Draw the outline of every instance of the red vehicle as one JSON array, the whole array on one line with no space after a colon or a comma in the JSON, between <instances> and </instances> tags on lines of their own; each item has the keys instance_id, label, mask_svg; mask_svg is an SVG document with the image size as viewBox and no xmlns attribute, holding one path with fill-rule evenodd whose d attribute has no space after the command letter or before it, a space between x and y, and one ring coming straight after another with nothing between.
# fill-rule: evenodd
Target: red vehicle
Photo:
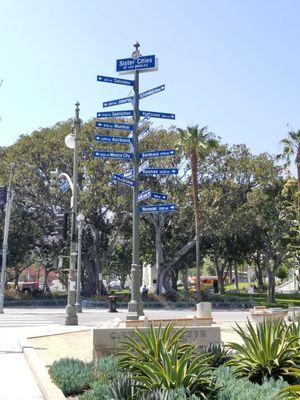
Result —
<instances>
[{"instance_id":1,"label":"red vehicle","mask_svg":"<svg viewBox=\"0 0 300 400\"><path fill-rule=\"evenodd\" d=\"M22 282L20 285L20 286L22 285L21 291L23 292L32 293L36 293L40 291L40 283L37 281L30 281L26 282Z\"/></svg>"}]
</instances>

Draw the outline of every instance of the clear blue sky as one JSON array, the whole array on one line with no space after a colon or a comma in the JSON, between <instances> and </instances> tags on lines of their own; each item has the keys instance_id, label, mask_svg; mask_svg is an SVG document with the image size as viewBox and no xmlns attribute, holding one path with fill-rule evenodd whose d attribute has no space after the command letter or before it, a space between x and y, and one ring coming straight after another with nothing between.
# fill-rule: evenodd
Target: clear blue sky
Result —
<instances>
[{"instance_id":1,"label":"clear blue sky","mask_svg":"<svg viewBox=\"0 0 300 400\"><path fill-rule=\"evenodd\" d=\"M30 133L35 129L52 125L58 121L66 120L74 115L74 104L77 99L81 104L81 118L86 121L96 116L96 112L102 110L102 102L127 96L128 88L124 86L96 83L96 74L115 76L115 59L129 57L132 51L132 45L137 39L141 44L142 55L155 54L159 60L159 71L141 75L141 91L166 83L166 91L142 100L142 109L176 113L176 126L183 127L192 124L207 125L227 143L246 143L255 154L262 151L279 152L278 142L287 133L287 122L295 129L300 129L299 79L300 71L300 2L289 0L185 0L113 1L95 0L0 0L0 78L4 80L0 90L0 145L11 145L21 134ZM127 109L124 105L110 110ZM155 119L157 126L163 121Z\"/></svg>"}]
</instances>

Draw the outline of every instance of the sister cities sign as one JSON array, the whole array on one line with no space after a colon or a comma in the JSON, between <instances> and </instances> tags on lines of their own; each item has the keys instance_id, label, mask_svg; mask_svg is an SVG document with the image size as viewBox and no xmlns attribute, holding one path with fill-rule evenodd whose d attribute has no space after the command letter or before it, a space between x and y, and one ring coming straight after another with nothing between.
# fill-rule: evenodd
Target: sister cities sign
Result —
<instances>
[{"instance_id":1,"label":"sister cities sign","mask_svg":"<svg viewBox=\"0 0 300 400\"><path fill-rule=\"evenodd\" d=\"M132 73L136 70L157 70L158 68L158 62L154 55L151 55L147 56L142 56L136 59L130 58L122 59L118 59L116 62L116 71L122 74L123 73Z\"/></svg>"}]
</instances>

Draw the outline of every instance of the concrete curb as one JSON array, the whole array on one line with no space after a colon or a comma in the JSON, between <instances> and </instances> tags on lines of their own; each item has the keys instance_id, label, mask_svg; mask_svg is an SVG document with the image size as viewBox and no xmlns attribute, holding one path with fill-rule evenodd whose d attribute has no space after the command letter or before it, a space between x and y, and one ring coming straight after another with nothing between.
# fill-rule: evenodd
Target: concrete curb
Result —
<instances>
[{"instance_id":1,"label":"concrete curb","mask_svg":"<svg viewBox=\"0 0 300 400\"><path fill-rule=\"evenodd\" d=\"M35 378L45 400L67 400L63 393L51 380L47 370L41 359L34 348L32 347L27 338L19 338L18 341L22 352Z\"/></svg>"}]
</instances>

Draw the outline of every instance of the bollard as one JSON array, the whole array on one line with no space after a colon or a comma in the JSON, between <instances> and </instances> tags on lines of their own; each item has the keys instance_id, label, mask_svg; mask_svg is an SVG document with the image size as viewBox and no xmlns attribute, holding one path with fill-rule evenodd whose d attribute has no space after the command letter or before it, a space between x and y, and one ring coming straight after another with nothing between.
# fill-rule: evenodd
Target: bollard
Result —
<instances>
[{"instance_id":1,"label":"bollard","mask_svg":"<svg viewBox=\"0 0 300 400\"><path fill-rule=\"evenodd\" d=\"M111 295L108 297L109 305L109 312L117 312L117 296L113 295Z\"/></svg>"}]
</instances>

